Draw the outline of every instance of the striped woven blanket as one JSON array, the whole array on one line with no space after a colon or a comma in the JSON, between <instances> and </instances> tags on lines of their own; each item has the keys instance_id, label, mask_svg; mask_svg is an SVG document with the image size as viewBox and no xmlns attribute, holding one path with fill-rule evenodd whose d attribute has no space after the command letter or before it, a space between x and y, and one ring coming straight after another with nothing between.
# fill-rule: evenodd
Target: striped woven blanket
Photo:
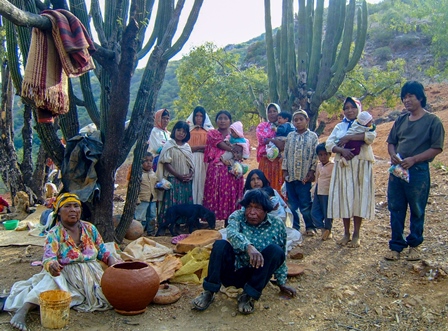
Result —
<instances>
[{"instance_id":1,"label":"striped woven blanket","mask_svg":"<svg viewBox=\"0 0 448 331\"><path fill-rule=\"evenodd\" d=\"M25 69L25 73L22 85L22 96L33 100L37 107L51 112L54 116L67 113L69 109L68 84L68 77L77 77L95 68L91 55L95 50L93 43L81 22L71 12L64 10L47 10L41 13L52 21L52 32L33 28L30 48Z\"/></svg>"}]
</instances>

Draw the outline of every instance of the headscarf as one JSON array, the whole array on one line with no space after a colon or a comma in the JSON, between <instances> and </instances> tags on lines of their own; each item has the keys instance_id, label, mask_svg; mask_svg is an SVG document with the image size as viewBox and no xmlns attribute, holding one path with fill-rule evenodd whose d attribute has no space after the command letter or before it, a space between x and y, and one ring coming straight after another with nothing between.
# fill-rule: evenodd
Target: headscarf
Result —
<instances>
[{"instance_id":1,"label":"headscarf","mask_svg":"<svg viewBox=\"0 0 448 331\"><path fill-rule=\"evenodd\" d=\"M81 202L79 198L76 194L68 193L64 193L60 195L59 195L56 200L54 204L54 214L56 214L57 215L60 208L66 204L71 202L75 202L81 205Z\"/></svg>"},{"instance_id":2,"label":"headscarf","mask_svg":"<svg viewBox=\"0 0 448 331\"><path fill-rule=\"evenodd\" d=\"M154 126L158 128L167 132L169 131L165 128L162 128L162 117L164 113L165 113L169 115L169 110L164 108L157 111L154 116Z\"/></svg>"},{"instance_id":3,"label":"headscarf","mask_svg":"<svg viewBox=\"0 0 448 331\"><path fill-rule=\"evenodd\" d=\"M210 119L204 108L200 106L197 106L189 116L186 121L189 125L190 131L199 126L194 124L194 120L195 114L199 112L203 115L203 123L198 127L201 127L207 131L208 131L214 128Z\"/></svg>"},{"instance_id":4,"label":"headscarf","mask_svg":"<svg viewBox=\"0 0 448 331\"><path fill-rule=\"evenodd\" d=\"M269 122L269 120L268 111L271 106L274 106L277 110L278 113L282 112L281 111L281 109L279 105L275 103L269 103L266 108L266 117L267 121L273 125L275 127L277 126L277 122Z\"/></svg>"},{"instance_id":5,"label":"headscarf","mask_svg":"<svg viewBox=\"0 0 448 331\"><path fill-rule=\"evenodd\" d=\"M277 110L279 114L281 111L281 109L279 105L275 103L269 103L266 108L266 113L268 113L269 108L272 106L274 106Z\"/></svg>"},{"instance_id":6,"label":"headscarf","mask_svg":"<svg viewBox=\"0 0 448 331\"><path fill-rule=\"evenodd\" d=\"M359 99L358 99L354 97L348 97L344 100L343 104L343 108L348 101L350 101L353 103L354 103L358 110L358 115L361 111L362 113L362 105ZM342 121L348 123L348 127L347 130L350 128L354 121L355 120L351 120L347 119L344 115L344 117Z\"/></svg>"}]
</instances>

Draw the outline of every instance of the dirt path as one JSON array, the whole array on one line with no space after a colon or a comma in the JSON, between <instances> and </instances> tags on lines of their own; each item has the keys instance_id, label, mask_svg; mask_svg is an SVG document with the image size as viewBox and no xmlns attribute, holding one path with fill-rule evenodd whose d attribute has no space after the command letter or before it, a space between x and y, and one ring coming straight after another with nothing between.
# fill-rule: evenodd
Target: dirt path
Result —
<instances>
[{"instance_id":1,"label":"dirt path","mask_svg":"<svg viewBox=\"0 0 448 331\"><path fill-rule=\"evenodd\" d=\"M181 286L184 295L177 303L167 306L150 305L144 314L136 316L121 316L112 311L92 313L77 313L71 309L68 330L241 330L245 329L266 330L401 330L406 331L429 330L436 331L448 330L448 223L445 218L448 213L447 195L448 189L448 178L447 174L448 156L442 153L431 166L432 185L427 212L427 219L425 227L425 240L421 247L424 259L430 267L423 267L421 262L409 262L404 259L396 262L384 261L383 256L388 250L388 242L390 235L386 197L387 173L388 163L385 142L391 123L378 125L378 137L373 147L377 160L375 167L376 201L376 219L364 222L362 233L362 247L354 249L337 246L334 239L324 242L316 238L306 238L301 248L305 259L292 261L305 267L305 275L289 279L289 283L298 289L298 297L293 299L279 295L277 288L268 285L256 307L256 313L247 317L237 313L235 300L221 293L206 312L192 312L190 302L201 290L200 286ZM25 254L25 247L0 247L0 291L8 291L14 282L27 278L39 271L37 267L30 266L30 262L42 258L42 248L32 246ZM440 95L447 95L447 86L436 86L429 89L428 98L444 123L448 123L448 105L440 101ZM33 312L28 319L30 330L42 330L38 312ZM3 312L0 316L0 330L13 330L9 325L10 316ZM342 222L336 219L333 231L337 239L342 233Z\"/></svg>"}]
</instances>

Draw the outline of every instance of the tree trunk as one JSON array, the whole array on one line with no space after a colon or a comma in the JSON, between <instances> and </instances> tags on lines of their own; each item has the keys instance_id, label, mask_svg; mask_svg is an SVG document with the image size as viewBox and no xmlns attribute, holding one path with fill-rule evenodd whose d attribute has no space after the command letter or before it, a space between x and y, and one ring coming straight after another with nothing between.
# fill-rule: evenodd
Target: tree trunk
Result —
<instances>
[{"instance_id":1,"label":"tree trunk","mask_svg":"<svg viewBox=\"0 0 448 331\"><path fill-rule=\"evenodd\" d=\"M0 125L1 136L0 143L0 169L4 182L10 189L11 196L14 197L18 191L27 191L18 165L16 152L13 142L13 134L12 130L13 126L12 113L14 89L8 67L7 61L4 61L1 68L2 86L1 96Z\"/></svg>"}]
</instances>

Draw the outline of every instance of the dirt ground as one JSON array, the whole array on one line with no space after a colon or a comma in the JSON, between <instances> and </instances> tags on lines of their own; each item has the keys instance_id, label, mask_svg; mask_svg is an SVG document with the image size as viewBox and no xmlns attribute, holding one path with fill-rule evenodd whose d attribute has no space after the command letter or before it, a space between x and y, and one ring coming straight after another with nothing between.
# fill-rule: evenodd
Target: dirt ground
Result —
<instances>
[{"instance_id":1,"label":"dirt ground","mask_svg":"<svg viewBox=\"0 0 448 331\"><path fill-rule=\"evenodd\" d=\"M71 309L69 325L64 329L71 330L239 330L247 329L270 330L404 330L408 331L427 330L448 330L448 224L445 218L448 213L447 195L448 189L448 154L442 152L431 165L432 182L425 228L425 240L421 246L424 261L408 262L403 258L396 262L384 261L383 256L388 250L388 242L390 235L386 195L388 160L385 141L392 123L385 123L377 127L378 137L374 144L375 157L376 215L374 220L363 222L361 248L355 249L337 246L335 240L342 235L342 221L334 220L334 239L324 242L317 238L306 238L300 248L304 255L303 260L289 260L304 267L305 271L303 275L289 279L289 284L297 288L298 296L293 299L280 295L276 287L268 285L256 305L256 313L245 317L237 313L236 300L220 293L206 312L191 311L190 301L201 292L201 286L179 285L183 292L182 298L175 304L164 306L150 305L145 313L137 316L122 316L112 311L81 314ZM30 262L41 259L42 247L32 247L25 251L26 247L0 247L0 291L7 292L14 282L27 278L39 271L39 267L31 267ZM448 85L432 85L427 90L429 103L448 128ZM28 323L30 330L42 330L38 311L29 314ZM0 330L12 330L9 324L10 316L3 312L0 316ZM371 110L375 117L383 116L392 110L378 109ZM328 124L326 133L330 132L336 118ZM168 238L160 238L161 242L168 245ZM253 132L247 135L255 142ZM120 183L124 195L125 185ZM252 169L257 163L251 160Z\"/></svg>"}]
</instances>

